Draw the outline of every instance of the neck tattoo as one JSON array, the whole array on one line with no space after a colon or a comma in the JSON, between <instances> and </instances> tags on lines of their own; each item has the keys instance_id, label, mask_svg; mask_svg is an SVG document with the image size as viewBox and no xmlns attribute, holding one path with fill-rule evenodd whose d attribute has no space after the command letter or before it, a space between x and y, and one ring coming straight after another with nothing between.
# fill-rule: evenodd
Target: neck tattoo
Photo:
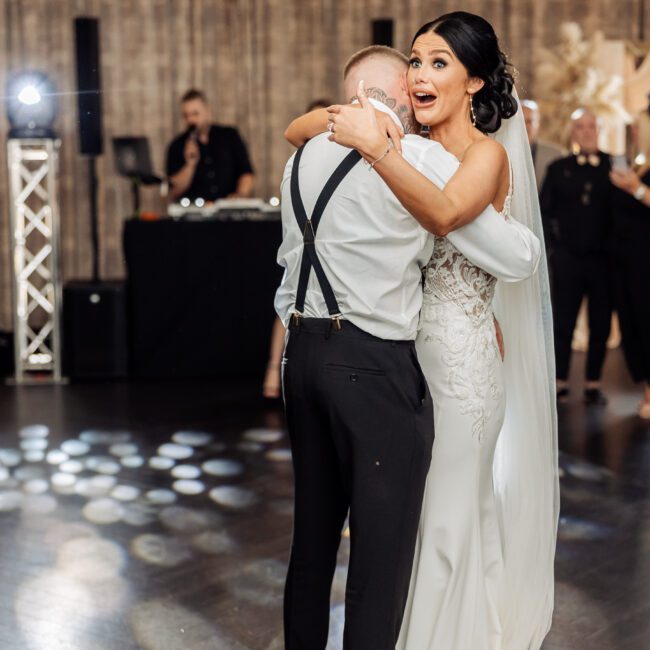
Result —
<instances>
[{"instance_id":1,"label":"neck tattoo","mask_svg":"<svg viewBox=\"0 0 650 650\"><path fill-rule=\"evenodd\" d=\"M388 95L385 91L378 87L370 87L366 89L366 97L374 99L385 105L397 114L403 127L405 134L419 133L419 126L416 121L411 109L403 104L398 106L396 99ZM350 104L359 98L355 95L350 98Z\"/></svg>"}]
</instances>

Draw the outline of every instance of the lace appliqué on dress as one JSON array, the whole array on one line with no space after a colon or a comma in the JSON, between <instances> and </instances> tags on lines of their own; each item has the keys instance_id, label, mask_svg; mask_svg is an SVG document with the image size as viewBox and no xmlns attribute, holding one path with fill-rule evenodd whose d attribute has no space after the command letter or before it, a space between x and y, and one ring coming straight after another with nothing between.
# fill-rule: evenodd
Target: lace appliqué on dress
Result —
<instances>
[{"instance_id":1,"label":"lace appliqu\u00e9 on dress","mask_svg":"<svg viewBox=\"0 0 650 650\"><path fill-rule=\"evenodd\" d=\"M441 344L444 349L442 361L449 368L448 385L454 397L463 402L461 413L470 415L474 419L472 430L480 441L486 423L492 415L489 404L500 399L502 390L494 371L500 360L500 354L496 343L491 306L497 279L474 265L445 238L436 238L433 255L424 272L424 295L420 328L425 331L424 343L435 341ZM513 171L509 164L510 187L500 214L506 220L511 219L511 205L513 193ZM426 327L427 322L435 327Z\"/></svg>"},{"instance_id":2,"label":"lace appliqu\u00e9 on dress","mask_svg":"<svg viewBox=\"0 0 650 650\"><path fill-rule=\"evenodd\" d=\"M496 281L494 277L475 266L463 255L445 238L436 238L433 256L425 269L424 288L423 288L425 304L444 302L451 302L463 310L467 316L475 325L479 325L487 316L491 316L490 306L493 298ZM426 321L426 313L423 316Z\"/></svg>"},{"instance_id":3,"label":"lace appliqu\u00e9 on dress","mask_svg":"<svg viewBox=\"0 0 650 650\"><path fill-rule=\"evenodd\" d=\"M461 413L470 415L473 419L472 433L480 440L486 423L492 415L489 405L493 402L497 404L502 392L494 370L499 353L495 341L491 304L497 279L475 266L466 258L445 238L437 238L432 258L425 270L424 297L421 320L426 342L437 341L443 347L442 360L448 370L447 384L452 395L462 402Z\"/></svg>"},{"instance_id":4,"label":"lace appliqu\u00e9 on dress","mask_svg":"<svg viewBox=\"0 0 650 650\"><path fill-rule=\"evenodd\" d=\"M436 237L432 258L424 271L424 295L420 328L425 331L424 343L436 341L444 348L442 361L449 368L448 385L453 396L463 402L461 413L470 415L474 419L472 430L480 442L485 425L491 416L490 403L498 404L502 391L494 371L500 360L500 355L496 342L491 305L497 280L493 276L474 265L447 239ZM511 219L511 205L513 193L513 171L509 165L510 185L500 216L507 220ZM426 327L427 322L435 327Z\"/></svg>"}]
</instances>

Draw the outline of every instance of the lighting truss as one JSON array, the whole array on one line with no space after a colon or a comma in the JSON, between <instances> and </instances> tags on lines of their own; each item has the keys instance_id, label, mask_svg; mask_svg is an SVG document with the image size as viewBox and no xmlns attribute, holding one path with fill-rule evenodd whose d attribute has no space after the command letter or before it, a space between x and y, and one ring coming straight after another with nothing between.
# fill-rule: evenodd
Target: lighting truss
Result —
<instances>
[{"instance_id":1,"label":"lighting truss","mask_svg":"<svg viewBox=\"0 0 650 650\"><path fill-rule=\"evenodd\" d=\"M9 139L8 146L9 181L13 260L14 337L15 351L15 383L31 383L35 381L61 382L61 312L62 294L59 259L59 217L57 177L59 140L44 139Z\"/></svg>"}]
</instances>

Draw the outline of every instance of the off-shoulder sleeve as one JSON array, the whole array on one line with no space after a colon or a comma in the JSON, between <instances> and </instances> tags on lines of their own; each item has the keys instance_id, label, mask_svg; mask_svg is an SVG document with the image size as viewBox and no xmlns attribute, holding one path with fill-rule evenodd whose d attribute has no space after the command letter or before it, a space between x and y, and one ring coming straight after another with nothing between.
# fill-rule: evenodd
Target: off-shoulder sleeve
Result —
<instances>
[{"instance_id":1,"label":"off-shoulder sleeve","mask_svg":"<svg viewBox=\"0 0 650 650\"><path fill-rule=\"evenodd\" d=\"M472 222L448 235L450 242L475 265L504 282L515 282L523 280L533 275L537 269L542 249L539 239L530 229L513 219L505 219L490 205L483 213Z\"/></svg>"}]
</instances>

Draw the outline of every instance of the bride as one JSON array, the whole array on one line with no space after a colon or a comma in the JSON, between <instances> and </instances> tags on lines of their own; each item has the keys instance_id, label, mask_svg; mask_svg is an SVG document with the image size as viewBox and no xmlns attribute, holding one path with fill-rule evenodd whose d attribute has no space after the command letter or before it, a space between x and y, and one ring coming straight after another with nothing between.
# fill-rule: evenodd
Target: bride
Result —
<instances>
[{"instance_id":1,"label":"bride","mask_svg":"<svg viewBox=\"0 0 650 650\"><path fill-rule=\"evenodd\" d=\"M493 204L505 219L516 218L543 239L533 167L523 120L506 59L491 25L478 15L454 11L420 27L413 41L407 81L417 121L459 161L459 169L442 191L420 174L392 148L360 83L358 98L362 107L336 106L328 108L330 139L359 151L374 167L405 207L420 219L434 214L436 222L446 224L436 238L433 256L425 270L423 307L416 348L433 397L436 436L425 496L408 600L398 646L400 650L538 650L550 627L553 607L553 567L559 503L557 464L557 431L548 275L544 260L534 277L516 284L503 284L467 260L444 236ZM507 351L504 361L499 355L492 324L493 313L501 323Z\"/></svg>"}]
</instances>

